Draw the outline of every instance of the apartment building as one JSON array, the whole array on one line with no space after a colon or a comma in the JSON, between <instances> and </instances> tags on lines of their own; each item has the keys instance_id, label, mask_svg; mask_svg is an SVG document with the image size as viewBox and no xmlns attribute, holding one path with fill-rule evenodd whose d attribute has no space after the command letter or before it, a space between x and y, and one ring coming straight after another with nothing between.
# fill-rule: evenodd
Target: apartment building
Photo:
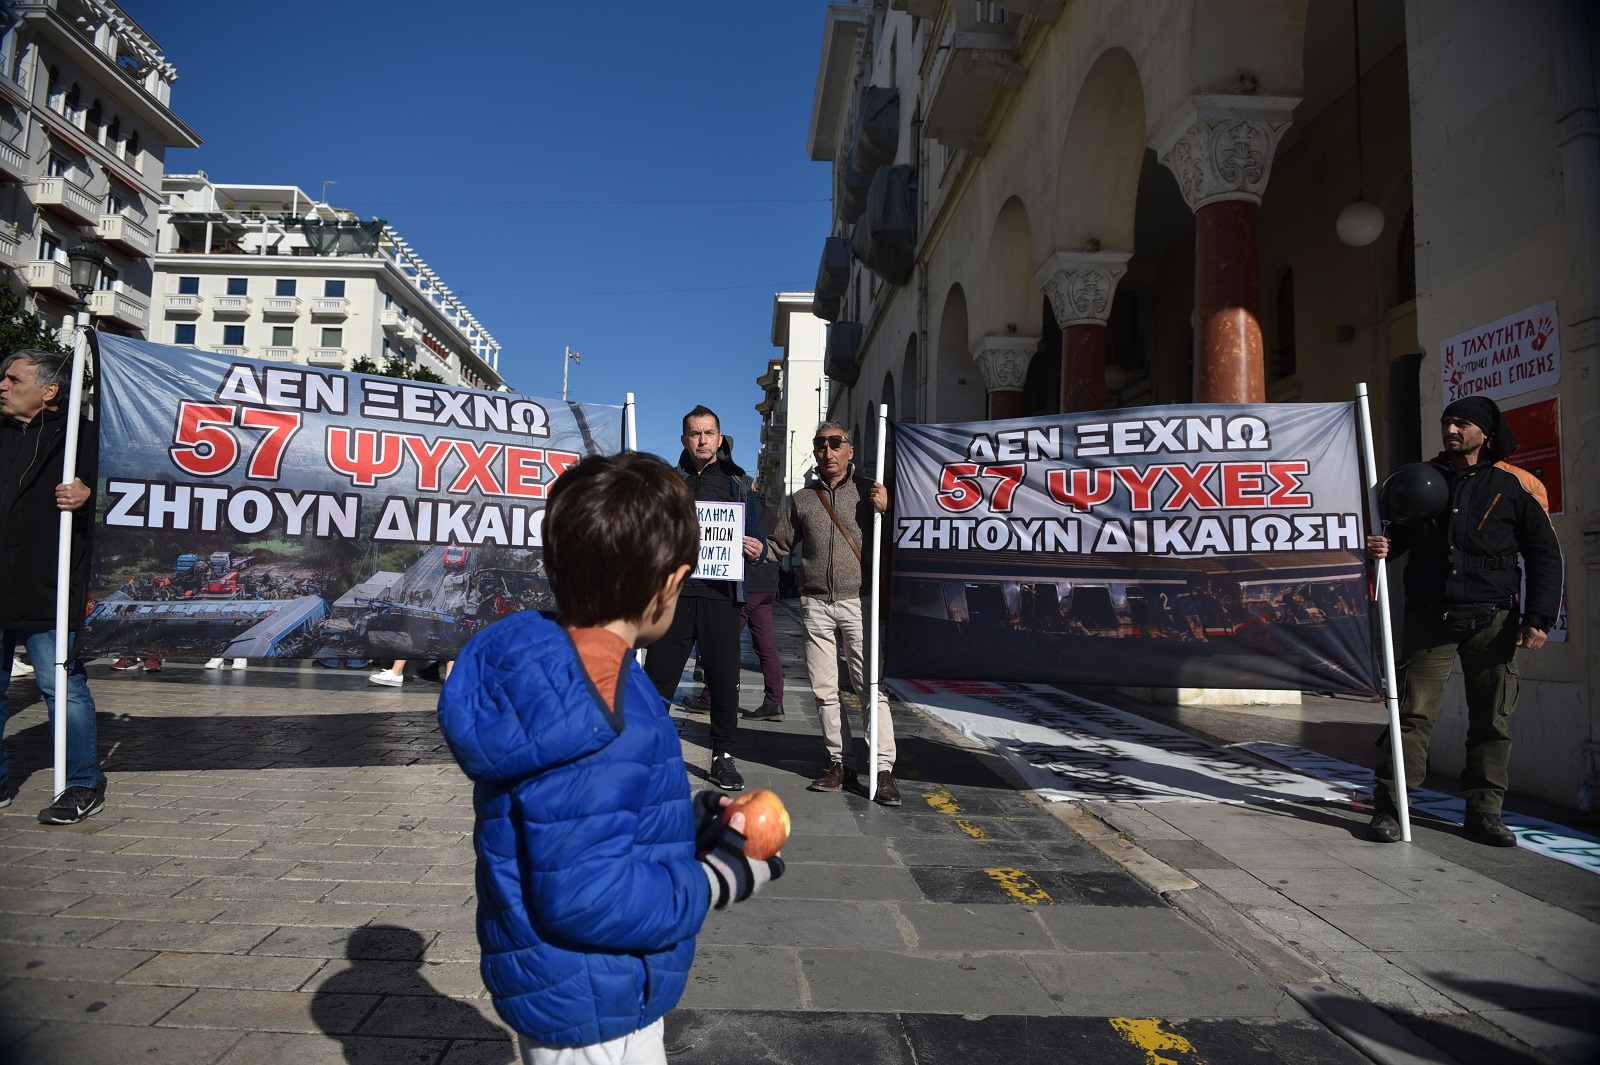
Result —
<instances>
[{"instance_id":1,"label":"apartment building","mask_svg":"<svg viewBox=\"0 0 1600 1065\"><path fill-rule=\"evenodd\" d=\"M763 391L763 399L755 406L762 419L757 471L762 501L775 508L784 497L802 487L812 466L809 444L817 424L825 419L828 393L823 372L823 354L827 324L812 313L812 292L775 293L771 329L771 345L782 350L782 356L769 359L766 371L755 380Z\"/></svg>"},{"instance_id":2,"label":"apartment building","mask_svg":"<svg viewBox=\"0 0 1600 1065\"><path fill-rule=\"evenodd\" d=\"M447 383L494 390L504 382L498 371L499 345L420 255L390 226L320 202L296 186L220 184L203 173L168 175L163 179L158 251L154 255L156 313L148 337L158 342L199 347L230 355L348 370L360 358L384 365L390 358L431 371Z\"/></svg>"},{"instance_id":3,"label":"apartment building","mask_svg":"<svg viewBox=\"0 0 1600 1065\"><path fill-rule=\"evenodd\" d=\"M154 40L118 4L107 0L14 0L0 8L0 256L12 284L48 323L68 320L77 297L71 287L67 251L87 239L96 241L107 259L87 306L101 329L141 336L149 326L156 230L165 152L170 148L198 148L201 139L171 111L171 90L177 74Z\"/></svg>"}]
</instances>

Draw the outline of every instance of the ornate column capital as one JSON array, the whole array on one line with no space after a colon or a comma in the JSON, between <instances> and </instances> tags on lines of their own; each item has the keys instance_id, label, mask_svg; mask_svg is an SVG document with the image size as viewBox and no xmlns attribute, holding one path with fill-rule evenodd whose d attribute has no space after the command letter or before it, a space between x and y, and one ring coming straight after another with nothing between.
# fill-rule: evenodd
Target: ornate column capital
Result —
<instances>
[{"instance_id":1,"label":"ornate column capital","mask_svg":"<svg viewBox=\"0 0 1600 1065\"><path fill-rule=\"evenodd\" d=\"M1078 252L1056 251L1035 270L1035 278L1049 299L1058 324L1062 328L1077 324L1105 324L1110 313L1116 286L1126 271L1131 252Z\"/></svg>"},{"instance_id":2,"label":"ornate column capital","mask_svg":"<svg viewBox=\"0 0 1600 1065\"><path fill-rule=\"evenodd\" d=\"M987 391L1021 391L1025 381L1029 362L1037 349L1041 338L1037 336L1030 337L1007 334L994 334L980 337L972 347L971 352L973 361L982 374Z\"/></svg>"},{"instance_id":3,"label":"ornate column capital","mask_svg":"<svg viewBox=\"0 0 1600 1065\"><path fill-rule=\"evenodd\" d=\"M1259 204L1267 181L1278 141L1291 122L1297 98L1244 95L1196 94L1187 100L1151 143L1160 161L1173 172L1191 211L1218 201L1243 200Z\"/></svg>"}]
</instances>

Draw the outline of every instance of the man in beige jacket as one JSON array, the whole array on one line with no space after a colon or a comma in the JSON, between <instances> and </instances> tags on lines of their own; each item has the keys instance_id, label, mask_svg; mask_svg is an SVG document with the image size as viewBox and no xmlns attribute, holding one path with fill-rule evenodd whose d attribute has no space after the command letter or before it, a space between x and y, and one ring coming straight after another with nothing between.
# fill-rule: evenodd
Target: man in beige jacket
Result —
<instances>
[{"instance_id":1,"label":"man in beige jacket","mask_svg":"<svg viewBox=\"0 0 1600 1065\"><path fill-rule=\"evenodd\" d=\"M849 721L841 714L837 661L841 642L855 691L865 700L867 690L864 665L865 645L862 602L865 570L864 545L869 545L873 511L886 511L889 501L886 487L857 474L852 463L854 452L846 429L826 421L817 428L814 441L815 477L785 501L769 546L779 559L801 548L800 590L808 675L817 703L829 765L824 775L809 786L812 791L834 792L858 786ZM897 807L902 800L893 775L896 747L886 694L879 688L877 703L876 802Z\"/></svg>"}]
</instances>

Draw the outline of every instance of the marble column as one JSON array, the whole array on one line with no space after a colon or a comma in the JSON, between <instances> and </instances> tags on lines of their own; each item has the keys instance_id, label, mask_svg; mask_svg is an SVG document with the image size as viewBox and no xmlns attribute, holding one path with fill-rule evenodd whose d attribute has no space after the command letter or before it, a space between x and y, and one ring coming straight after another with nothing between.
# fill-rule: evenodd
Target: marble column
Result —
<instances>
[{"instance_id":1,"label":"marble column","mask_svg":"<svg viewBox=\"0 0 1600 1065\"><path fill-rule=\"evenodd\" d=\"M973 361L982 375L988 398L988 419L994 420L1022 417L1022 392L1029 362L1038 347L1040 336L1027 337L1008 334L995 334L980 337L971 349Z\"/></svg>"},{"instance_id":2,"label":"marble column","mask_svg":"<svg viewBox=\"0 0 1600 1065\"><path fill-rule=\"evenodd\" d=\"M1296 98L1197 94L1159 136L1154 146L1160 161L1172 170L1196 220L1194 401L1225 403L1259 403L1265 400L1265 355L1260 320L1261 298L1257 215L1278 140L1289 125Z\"/></svg>"},{"instance_id":3,"label":"marble column","mask_svg":"<svg viewBox=\"0 0 1600 1065\"><path fill-rule=\"evenodd\" d=\"M1065 413L1105 409L1106 327L1117 283L1126 272L1130 252L1072 252L1058 251L1045 260L1036 272L1036 279L1049 299L1062 335L1060 412Z\"/></svg>"}]
</instances>

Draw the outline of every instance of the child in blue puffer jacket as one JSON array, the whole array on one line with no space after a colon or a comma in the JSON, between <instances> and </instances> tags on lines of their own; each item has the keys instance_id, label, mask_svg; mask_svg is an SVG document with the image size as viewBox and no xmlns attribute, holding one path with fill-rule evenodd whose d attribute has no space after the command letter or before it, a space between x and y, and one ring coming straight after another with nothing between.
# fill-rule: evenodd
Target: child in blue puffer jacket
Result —
<instances>
[{"instance_id":1,"label":"child in blue puffer jacket","mask_svg":"<svg viewBox=\"0 0 1600 1065\"><path fill-rule=\"evenodd\" d=\"M679 740L667 709L631 653L659 638L671 624L680 585L698 557L699 529L693 501L679 476L652 455L628 454L583 459L553 484L543 527L545 569L561 612L554 621L533 613L515 615L481 632L463 649L440 697L439 719L452 753L474 783L477 917L482 976L500 1015L517 1033L522 1062L584 1061L665 1062L662 1019L683 994L697 936L708 909L743 900L783 872L783 859L756 860L745 857L742 813L717 826L727 798L706 790L691 798Z\"/></svg>"}]
</instances>

